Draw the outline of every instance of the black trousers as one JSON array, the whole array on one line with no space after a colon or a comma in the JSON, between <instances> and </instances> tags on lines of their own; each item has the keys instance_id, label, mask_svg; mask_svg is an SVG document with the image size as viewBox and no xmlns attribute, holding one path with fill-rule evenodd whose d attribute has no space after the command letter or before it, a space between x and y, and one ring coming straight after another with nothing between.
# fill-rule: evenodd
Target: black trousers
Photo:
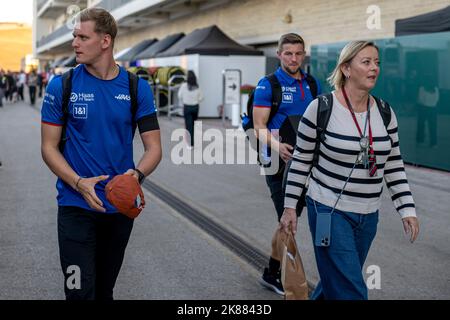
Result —
<instances>
[{"instance_id":1,"label":"black trousers","mask_svg":"<svg viewBox=\"0 0 450 320\"><path fill-rule=\"evenodd\" d=\"M265 175L266 183L269 188L272 200L277 214L278 222L279 222L283 213L284 209L284 196L285 190L283 184L283 175L284 171L281 171L276 174L272 175Z\"/></svg>"},{"instance_id":2,"label":"black trousers","mask_svg":"<svg viewBox=\"0 0 450 320\"><path fill-rule=\"evenodd\" d=\"M29 86L29 94L30 98L30 102L33 106L35 104L36 92L36 86Z\"/></svg>"},{"instance_id":3,"label":"black trousers","mask_svg":"<svg viewBox=\"0 0 450 320\"><path fill-rule=\"evenodd\" d=\"M125 251L133 226L133 220L119 213L111 214L98 213L77 207L62 206L58 207L58 239L61 264L65 280L64 289L67 300L112 300L114 286L122 264Z\"/></svg>"},{"instance_id":4,"label":"black trousers","mask_svg":"<svg viewBox=\"0 0 450 320\"><path fill-rule=\"evenodd\" d=\"M286 165L281 161L283 161L280 157L279 162L282 166L276 174L272 175L265 175L266 183L269 188L271 196L277 215L278 222L280 222L282 216L284 211L284 199L285 195L287 174L290 166L290 162ZM269 272L273 274L277 274L280 269L280 261L275 260L271 255L269 262ZM296 211L297 217L300 217L302 208L300 210L300 205L298 205Z\"/></svg>"},{"instance_id":5,"label":"black trousers","mask_svg":"<svg viewBox=\"0 0 450 320\"><path fill-rule=\"evenodd\" d=\"M198 118L199 109L199 105L184 105L184 116L186 128L190 135L190 143L192 147L194 144L194 123Z\"/></svg>"},{"instance_id":6,"label":"black trousers","mask_svg":"<svg viewBox=\"0 0 450 320\"><path fill-rule=\"evenodd\" d=\"M290 166L291 160L286 165L281 158L279 158L280 168L276 174L272 175L265 175L266 183L269 188L272 200L274 204L277 215L278 221L279 223L284 211L284 200L287 180L287 176ZM297 217L300 217L303 208L299 202L296 209Z\"/></svg>"},{"instance_id":7,"label":"black trousers","mask_svg":"<svg viewBox=\"0 0 450 320\"><path fill-rule=\"evenodd\" d=\"M417 128L416 139L417 142L422 143L424 142L426 134L425 129L425 123L427 123L427 127L429 136L429 140L430 146L435 146L437 143L437 114L436 107L427 107L419 104L418 107Z\"/></svg>"},{"instance_id":8,"label":"black trousers","mask_svg":"<svg viewBox=\"0 0 450 320\"><path fill-rule=\"evenodd\" d=\"M18 87L18 101L19 99L23 101L24 101L24 85L22 85Z\"/></svg>"}]
</instances>

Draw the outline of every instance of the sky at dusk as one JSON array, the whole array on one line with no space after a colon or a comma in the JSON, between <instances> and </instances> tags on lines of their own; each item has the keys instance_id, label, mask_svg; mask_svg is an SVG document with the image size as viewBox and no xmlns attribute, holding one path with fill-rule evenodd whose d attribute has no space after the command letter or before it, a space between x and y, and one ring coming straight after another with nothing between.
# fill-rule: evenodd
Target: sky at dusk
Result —
<instances>
[{"instance_id":1,"label":"sky at dusk","mask_svg":"<svg viewBox=\"0 0 450 320\"><path fill-rule=\"evenodd\" d=\"M32 24L32 20L33 14L32 15L33 5L33 0L0 0L0 22L24 22Z\"/></svg>"}]
</instances>

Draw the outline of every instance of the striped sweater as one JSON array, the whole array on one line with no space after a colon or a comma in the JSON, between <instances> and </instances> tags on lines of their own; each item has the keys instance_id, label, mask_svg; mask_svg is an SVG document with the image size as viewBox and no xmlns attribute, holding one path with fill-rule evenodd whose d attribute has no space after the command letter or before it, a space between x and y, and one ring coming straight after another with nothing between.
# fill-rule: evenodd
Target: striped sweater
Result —
<instances>
[{"instance_id":1,"label":"striped sweater","mask_svg":"<svg viewBox=\"0 0 450 320\"><path fill-rule=\"evenodd\" d=\"M298 129L297 143L293 156L291 167L288 174L285 198L285 208L295 208L308 176L311 172L307 194L316 201L328 206L333 207L352 169L360 150L359 143L360 139L358 131L349 110L340 103L333 91L333 107L325 134L325 141L321 143L318 165L311 170L316 136L316 124L318 104L318 99L312 101L305 112ZM393 110L390 124L386 130L375 102L370 106L370 120L378 169L377 176L370 177L367 170L361 164L356 165L354 170L336 207L337 210L366 214L374 212L380 208L384 177L395 207L402 218L416 215L414 201L408 183L399 147L397 120ZM360 127L363 131L367 112L355 114Z\"/></svg>"}]
</instances>

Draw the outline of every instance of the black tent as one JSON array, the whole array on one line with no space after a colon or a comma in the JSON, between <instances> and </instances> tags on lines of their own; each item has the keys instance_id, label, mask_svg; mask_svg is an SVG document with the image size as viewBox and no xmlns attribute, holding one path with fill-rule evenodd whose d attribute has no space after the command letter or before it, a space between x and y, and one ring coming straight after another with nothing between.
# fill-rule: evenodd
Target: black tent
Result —
<instances>
[{"instance_id":1,"label":"black tent","mask_svg":"<svg viewBox=\"0 0 450 320\"><path fill-rule=\"evenodd\" d=\"M135 61L137 55L146 49L154 43L157 42L157 39L148 39L140 42L132 47L128 50L122 54L117 56L115 59L118 61Z\"/></svg>"},{"instance_id":2,"label":"black tent","mask_svg":"<svg viewBox=\"0 0 450 320\"><path fill-rule=\"evenodd\" d=\"M450 31L450 6L439 10L416 16L408 18L403 19L399 19L395 21L395 36L411 35L416 34L430 33Z\"/></svg>"},{"instance_id":3,"label":"black tent","mask_svg":"<svg viewBox=\"0 0 450 320\"><path fill-rule=\"evenodd\" d=\"M51 63L50 67L53 68L59 67L62 63L63 62L69 58L66 55L65 57L61 57L53 61L53 63Z\"/></svg>"},{"instance_id":4,"label":"black tent","mask_svg":"<svg viewBox=\"0 0 450 320\"><path fill-rule=\"evenodd\" d=\"M154 57L161 52L165 51L166 50L173 45L178 41L186 35L183 33L177 33L168 36L163 39L159 41L154 43L135 57L136 60L143 59L149 59Z\"/></svg>"},{"instance_id":5,"label":"black tent","mask_svg":"<svg viewBox=\"0 0 450 320\"><path fill-rule=\"evenodd\" d=\"M196 29L165 51L157 55L157 57L162 57L177 56L187 54L216 55L263 55L263 52L254 49L246 46L241 45L224 34L216 25L200 29Z\"/></svg>"},{"instance_id":6,"label":"black tent","mask_svg":"<svg viewBox=\"0 0 450 320\"><path fill-rule=\"evenodd\" d=\"M61 62L59 66L64 67L75 67L77 64L76 59L76 55L74 54L72 55L62 62Z\"/></svg>"}]
</instances>

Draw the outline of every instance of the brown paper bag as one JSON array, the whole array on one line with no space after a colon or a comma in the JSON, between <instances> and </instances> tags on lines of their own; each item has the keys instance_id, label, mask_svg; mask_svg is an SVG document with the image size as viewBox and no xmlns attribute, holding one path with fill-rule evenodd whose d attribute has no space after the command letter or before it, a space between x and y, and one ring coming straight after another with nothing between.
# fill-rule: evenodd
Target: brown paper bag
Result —
<instances>
[{"instance_id":1,"label":"brown paper bag","mask_svg":"<svg viewBox=\"0 0 450 320\"><path fill-rule=\"evenodd\" d=\"M272 258L281 262L283 257L285 244L287 239L287 235L283 230L278 227L277 228L272 239L272 249L271 256Z\"/></svg>"},{"instance_id":2,"label":"brown paper bag","mask_svg":"<svg viewBox=\"0 0 450 320\"><path fill-rule=\"evenodd\" d=\"M281 228L277 228L272 240L272 257L277 260L281 261L281 279L285 294L285 300L308 300L308 286L302 262L293 233L286 234Z\"/></svg>"}]
</instances>

